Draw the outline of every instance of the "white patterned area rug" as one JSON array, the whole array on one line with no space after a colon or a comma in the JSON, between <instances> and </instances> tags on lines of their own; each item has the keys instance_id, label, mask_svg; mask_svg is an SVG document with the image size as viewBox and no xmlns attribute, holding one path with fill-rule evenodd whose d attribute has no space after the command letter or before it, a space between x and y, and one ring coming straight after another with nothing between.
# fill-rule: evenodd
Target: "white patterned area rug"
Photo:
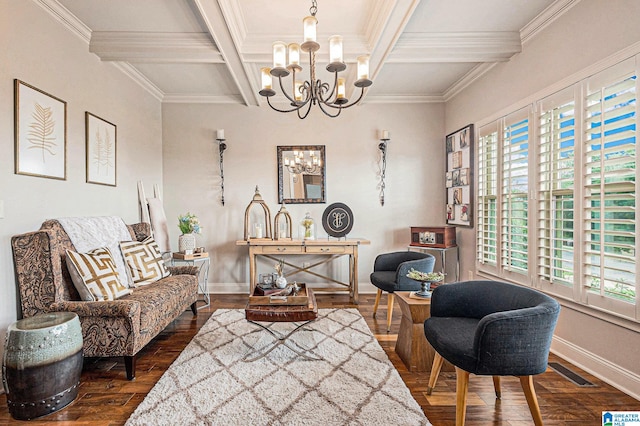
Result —
<instances>
[{"instance_id":1,"label":"white patterned area rug","mask_svg":"<svg viewBox=\"0 0 640 426\"><path fill-rule=\"evenodd\" d=\"M320 359L308 360L281 344L260 360L247 362L242 359L268 350L275 340L268 332L245 320L244 310L217 310L161 378L128 420L126 425L323 425L430 425L428 420L356 309L320 309L318 319L293 334L287 342L294 347ZM294 328L293 323L275 323L273 329L283 333Z\"/></svg>"}]
</instances>

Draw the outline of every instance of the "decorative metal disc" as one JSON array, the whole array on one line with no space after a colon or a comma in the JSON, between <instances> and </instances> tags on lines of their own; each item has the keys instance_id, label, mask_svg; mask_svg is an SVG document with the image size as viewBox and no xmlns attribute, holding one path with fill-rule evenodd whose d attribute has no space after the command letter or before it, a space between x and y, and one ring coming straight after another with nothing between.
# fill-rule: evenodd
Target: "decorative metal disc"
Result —
<instances>
[{"instance_id":1,"label":"decorative metal disc","mask_svg":"<svg viewBox=\"0 0 640 426\"><path fill-rule=\"evenodd\" d=\"M333 203L326 208L322 216L322 224L324 229L328 235L339 238L347 235L351 230L353 226L353 214L350 208L346 205L342 203Z\"/></svg>"}]
</instances>

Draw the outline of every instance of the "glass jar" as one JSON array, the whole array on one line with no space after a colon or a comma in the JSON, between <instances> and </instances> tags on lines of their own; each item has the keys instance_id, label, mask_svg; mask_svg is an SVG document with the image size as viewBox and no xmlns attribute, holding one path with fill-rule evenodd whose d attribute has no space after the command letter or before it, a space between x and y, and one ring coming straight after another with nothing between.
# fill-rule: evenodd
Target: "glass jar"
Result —
<instances>
[{"instance_id":1,"label":"glass jar","mask_svg":"<svg viewBox=\"0 0 640 426\"><path fill-rule=\"evenodd\" d=\"M315 239L315 225L314 221L309 212L307 212L304 218L300 224L300 235L302 239L307 240L311 240Z\"/></svg>"}]
</instances>

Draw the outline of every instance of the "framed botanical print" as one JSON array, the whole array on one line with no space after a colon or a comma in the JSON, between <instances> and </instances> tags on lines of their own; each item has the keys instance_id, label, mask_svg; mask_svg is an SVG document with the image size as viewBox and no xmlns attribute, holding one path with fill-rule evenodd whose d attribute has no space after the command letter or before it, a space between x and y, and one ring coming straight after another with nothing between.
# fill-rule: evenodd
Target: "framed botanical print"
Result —
<instances>
[{"instance_id":1,"label":"framed botanical print","mask_svg":"<svg viewBox=\"0 0 640 426\"><path fill-rule=\"evenodd\" d=\"M446 136L445 142L446 160L445 180L446 184L446 223L450 225L465 226L472 227L473 185L472 179L473 175L473 124L470 124Z\"/></svg>"},{"instance_id":2,"label":"framed botanical print","mask_svg":"<svg viewBox=\"0 0 640 426\"><path fill-rule=\"evenodd\" d=\"M66 102L22 81L14 79L14 114L15 156L15 173L55 179L66 180L66 163L67 131L66 127L67 111L67 106Z\"/></svg>"},{"instance_id":3,"label":"framed botanical print","mask_svg":"<svg viewBox=\"0 0 640 426\"><path fill-rule=\"evenodd\" d=\"M116 155L117 151L117 126L89 112L86 112L85 116L86 126L86 182L111 186L116 186L116 181L117 161Z\"/></svg>"}]
</instances>

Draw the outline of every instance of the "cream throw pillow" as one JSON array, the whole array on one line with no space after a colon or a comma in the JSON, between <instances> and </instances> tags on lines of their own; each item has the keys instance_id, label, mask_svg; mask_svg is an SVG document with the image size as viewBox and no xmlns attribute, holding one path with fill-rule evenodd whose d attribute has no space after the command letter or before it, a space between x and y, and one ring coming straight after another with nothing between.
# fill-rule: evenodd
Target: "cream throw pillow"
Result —
<instances>
[{"instance_id":1,"label":"cream throw pillow","mask_svg":"<svg viewBox=\"0 0 640 426\"><path fill-rule=\"evenodd\" d=\"M70 250L66 250L66 258L67 266L74 284L79 293L82 300L87 301L99 301L114 300L125 295L129 294L133 291L122 285L110 250L105 247L101 247L90 251L86 253L78 253Z\"/></svg>"},{"instance_id":2,"label":"cream throw pillow","mask_svg":"<svg viewBox=\"0 0 640 426\"><path fill-rule=\"evenodd\" d=\"M120 242L120 247L132 281L134 286L150 284L170 275L169 271L166 267L161 253L157 244L151 236L141 242L135 241Z\"/></svg>"}]
</instances>

